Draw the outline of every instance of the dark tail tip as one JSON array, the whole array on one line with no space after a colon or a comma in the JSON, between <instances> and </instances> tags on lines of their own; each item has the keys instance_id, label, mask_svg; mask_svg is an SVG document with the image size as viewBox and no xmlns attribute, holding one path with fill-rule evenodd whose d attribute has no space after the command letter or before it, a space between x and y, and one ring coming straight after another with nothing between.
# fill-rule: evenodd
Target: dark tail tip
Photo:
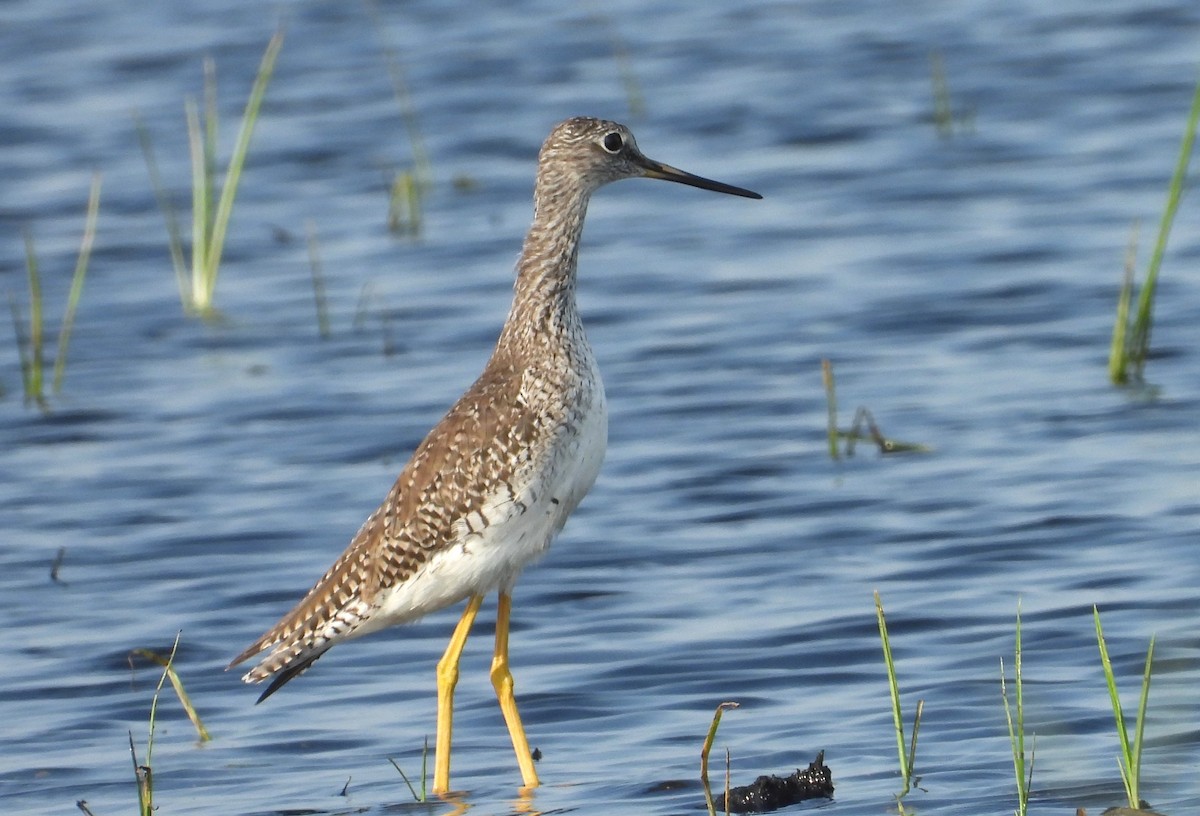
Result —
<instances>
[{"instance_id":1,"label":"dark tail tip","mask_svg":"<svg viewBox=\"0 0 1200 816\"><path fill-rule=\"evenodd\" d=\"M256 705L261 703L273 694L292 679L303 673L321 656L317 654L281 670L273 676L271 682L256 701Z\"/></svg>"}]
</instances>

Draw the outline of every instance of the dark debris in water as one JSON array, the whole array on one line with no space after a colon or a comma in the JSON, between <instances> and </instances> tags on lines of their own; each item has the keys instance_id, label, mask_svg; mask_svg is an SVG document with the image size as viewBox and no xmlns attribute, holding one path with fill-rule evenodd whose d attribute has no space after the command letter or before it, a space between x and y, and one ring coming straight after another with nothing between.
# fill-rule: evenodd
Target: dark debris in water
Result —
<instances>
[{"instance_id":1,"label":"dark debris in water","mask_svg":"<svg viewBox=\"0 0 1200 816\"><path fill-rule=\"evenodd\" d=\"M824 764L824 753L822 750L805 770L798 769L794 774L784 777L762 775L749 785L731 788L728 794L728 802L722 802L719 809L735 813L762 813L776 810L804 800L816 798L832 798L834 789L830 768Z\"/></svg>"}]
</instances>

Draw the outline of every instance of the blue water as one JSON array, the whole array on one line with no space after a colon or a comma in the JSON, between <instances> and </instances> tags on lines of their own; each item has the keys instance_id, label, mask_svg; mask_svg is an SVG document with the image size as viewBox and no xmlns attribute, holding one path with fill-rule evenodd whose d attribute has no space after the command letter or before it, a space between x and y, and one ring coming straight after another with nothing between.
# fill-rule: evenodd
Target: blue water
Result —
<instances>
[{"instance_id":1,"label":"blue water","mask_svg":"<svg viewBox=\"0 0 1200 816\"><path fill-rule=\"evenodd\" d=\"M1146 392L1111 388L1104 366L1130 225L1140 220L1139 263L1145 268L1197 75L1200 8L1193 3L815 3L391 4L374 17L364 4L7 2L0 13L0 288L25 304L23 227L35 237L52 328L65 298L92 171L104 173L99 234L72 342L65 386L46 415L23 405L11 324L0 319L0 607L9 635L0 673L0 792L7 813L66 813L82 798L97 816L134 811L129 731L143 760L157 669L127 659L137 647L165 652L181 630L177 669L214 739L201 746L169 690L160 703L152 763L160 813L451 813L450 804L415 805L387 756L413 774L434 724L433 669L458 610L337 649L264 706L223 665L288 608L335 557L383 495L414 445L481 368L508 307L512 265L528 221L535 152L553 122L580 113L628 121L648 156L765 194L759 203L639 180L606 188L594 199L582 256L581 304L605 377L612 416L609 455L599 480L548 557L517 585L512 650L518 695L544 785L525 799L489 683L491 600L467 649L459 690L453 780L474 812L696 813L701 805L696 754L716 704L735 699L716 744L731 751L734 784L803 767L823 748L837 788L833 802L793 807L859 814L894 812L895 743L871 592L883 594L907 717L925 700L911 809L948 814L1010 813L1017 804L999 686L1001 656L1009 665L1018 598L1024 615L1026 730L1037 735L1032 814L1121 804L1116 742L1090 612L1098 603L1130 711L1149 637L1158 635L1142 795L1164 813L1187 813L1200 805L1200 554L1200 430L1200 218L1185 197L1163 266ZM225 156L262 49L280 20L288 31L236 203L212 325L183 316L132 112L151 132L162 173L186 219L189 210L183 99L200 92L203 57L216 61ZM402 70L434 173L418 238L386 231L388 182L414 158L384 56L389 48ZM888 435L932 448L924 454L828 458L820 362L834 362L843 425L865 404ZM310 219L320 240L333 334L318 337L304 230ZM949 137L933 125L932 52L941 55L956 121ZM634 79L646 112L634 116L623 69Z\"/></svg>"}]
</instances>

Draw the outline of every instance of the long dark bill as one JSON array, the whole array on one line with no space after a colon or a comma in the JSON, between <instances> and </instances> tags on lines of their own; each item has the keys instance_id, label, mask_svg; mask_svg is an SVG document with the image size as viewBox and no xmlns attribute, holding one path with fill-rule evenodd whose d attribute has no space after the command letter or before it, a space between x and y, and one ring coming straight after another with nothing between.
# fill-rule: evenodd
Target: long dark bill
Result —
<instances>
[{"instance_id":1,"label":"long dark bill","mask_svg":"<svg viewBox=\"0 0 1200 816\"><path fill-rule=\"evenodd\" d=\"M754 199L762 199L761 195L752 191L695 175L644 157L639 157L643 165L646 177L670 181L712 191Z\"/></svg>"}]
</instances>

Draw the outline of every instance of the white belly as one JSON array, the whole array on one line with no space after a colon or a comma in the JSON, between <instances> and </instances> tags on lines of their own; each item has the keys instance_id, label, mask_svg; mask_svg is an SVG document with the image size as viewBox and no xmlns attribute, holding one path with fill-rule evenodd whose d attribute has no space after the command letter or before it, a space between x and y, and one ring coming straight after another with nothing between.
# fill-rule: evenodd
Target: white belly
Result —
<instances>
[{"instance_id":1,"label":"white belly","mask_svg":"<svg viewBox=\"0 0 1200 816\"><path fill-rule=\"evenodd\" d=\"M576 433L567 435L545 459L542 467L517 491L515 499L507 492L500 501L486 505L473 520L461 519L455 524L458 534L455 544L433 556L421 569L381 599L380 608L351 633L354 638L391 625L413 620L473 595L499 590L509 593L521 571L544 553L593 484L603 461L607 443L607 414L603 390L598 381L590 406L582 413Z\"/></svg>"}]
</instances>

